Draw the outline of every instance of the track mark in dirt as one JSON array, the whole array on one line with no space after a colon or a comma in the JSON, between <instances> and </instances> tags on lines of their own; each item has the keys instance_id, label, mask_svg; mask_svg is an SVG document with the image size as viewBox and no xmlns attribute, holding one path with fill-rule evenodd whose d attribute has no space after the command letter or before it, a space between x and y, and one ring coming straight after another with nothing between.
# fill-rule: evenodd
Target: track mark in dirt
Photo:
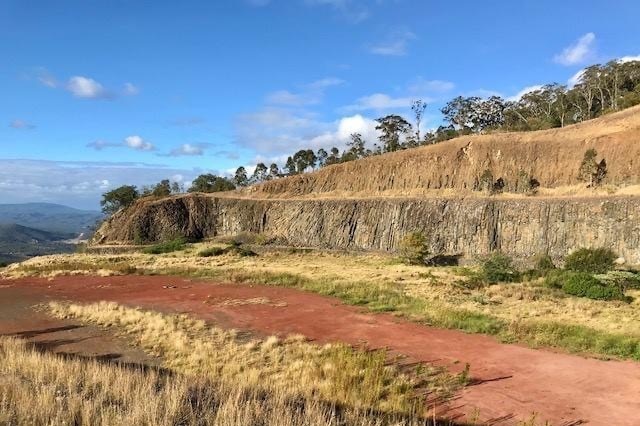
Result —
<instances>
[{"instance_id":1,"label":"track mark in dirt","mask_svg":"<svg viewBox=\"0 0 640 426\"><path fill-rule=\"evenodd\" d=\"M82 358L90 358L100 360L116 361L122 364L130 364L154 366L159 364L157 359L128 343L126 339L115 336L98 327L87 326L71 320L56 319L37 309L36 305L48 300L44 294L32 294L14 286L0 286L0 335L24 339L36 348L42 350L76 356Z\"/></svg>"},{"instance_id":2,"label":"track mark in dirt","mask_svg":"<svg viewBox=\"0 0 640 426\"><path fill-rule=\"evenodd\" d=\"M248 330L261 335L280 334L301 334L321 343L339 341L354 345L365 343L372 348L388 348L392 353L407 356L408 360L438 364L458 372L469 362L474 383L462 391L453 402L453 413L468 414L479 412L480 418L492 424L510 425L529 418L534 412L538 422L548 421L555 425L576 425L586 421L590 425L640 425L640 363L629 361L606 361L500 343L491 337L429 327L409 322L387 314L372 314L340 303L334 299L291 289L263 286L223 284L160 276L126 276L122 277L61 277L51 280L28 278L10 281L14 288L0 290L0 298L30 298L44 302L50 300L67 300L79 302L112 301L128 305L168 312L188 313L224 327ZM207 303L207 301L268 301L287 304L279 307L271 303Z\"/></svg>"}]
</instances>

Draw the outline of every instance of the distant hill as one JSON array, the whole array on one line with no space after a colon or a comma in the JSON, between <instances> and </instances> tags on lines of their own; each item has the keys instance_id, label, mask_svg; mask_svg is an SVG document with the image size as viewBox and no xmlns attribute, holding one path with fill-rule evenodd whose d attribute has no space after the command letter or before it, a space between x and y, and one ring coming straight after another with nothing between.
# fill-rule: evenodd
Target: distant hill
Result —
<instances>
[{"instance_id":1,"label":"distant hill","mask_svg":"<svg viewBox=\"0 0 640 426\"><path fill-rule=\"evenodd\" d=\"M62 205L49 203L26 203L24 204L0 204L0 223L11 224L15 224L38 230L47 231L54 233L73 234L77 235L83 233L86 235L91 234L96 224L103 216L101 212L76 209Z\"/></svg>"},{"instance_id":2,"label":"distant hill","mask_svg":"<svg viewBox=\"0 0 640 426\"><path fill-rule=\"evenodd\" d=\"M23 260L35 256L48 254L73 252L75 249L75 245L67 243L68 239L72 238L77 234L73 233L58 233L31 228L15 224L0 224L0 263L8 263Z\"/></svg>"},{"instance_id":3,"label":"distant hill","mask_svg":"<svg viewBox=\"0 0 640 426\"><path fill-rule=\"evenodd\" d=\"M58 233L31 228L16 224L0 224L0 243L39 243L59 241L67 240L76 236L72 233Z\"/></svg>"}]
</instances>

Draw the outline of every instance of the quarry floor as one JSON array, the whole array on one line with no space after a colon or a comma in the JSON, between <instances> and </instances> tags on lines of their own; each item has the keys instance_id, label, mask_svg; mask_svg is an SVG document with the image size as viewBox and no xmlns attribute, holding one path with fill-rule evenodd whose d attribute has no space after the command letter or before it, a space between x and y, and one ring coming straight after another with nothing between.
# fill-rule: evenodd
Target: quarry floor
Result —
<instances>
[{"instance_id":1,"label":"quarry floor","mask_svg":"<svg viewBox=\"0 0 640 426\"><path fill-rule=\"evenodd\" d=\"M258 335L302 334L319 343L338 341L373 348L387 348L390 353L405 356L409 362L418 361L445 366L453 372L460 372L468 362L471 367L472 383L451 401L445 416L462 421L477 416L484 424L511 425L535 416L535 424L570 425L639 425L640 418L640 363L629 361L606 361L500 343L491 337L435 328L409 322L388 314L371 314L357 308L344 305L335 299L295 290L275 287L225 284L162 276L132 276L98 277L72 276L52 279L30 278L0 281L0 335L12 335L29 339L42 348L85 356L154 365L159 362L102 329L83 326L73 322L52 319L33 308L37 304L53 300L67 300L75 302L94 302L104 300L166 312L186 313L224 327L249 330Z\"/></svg>"}]
</instances>

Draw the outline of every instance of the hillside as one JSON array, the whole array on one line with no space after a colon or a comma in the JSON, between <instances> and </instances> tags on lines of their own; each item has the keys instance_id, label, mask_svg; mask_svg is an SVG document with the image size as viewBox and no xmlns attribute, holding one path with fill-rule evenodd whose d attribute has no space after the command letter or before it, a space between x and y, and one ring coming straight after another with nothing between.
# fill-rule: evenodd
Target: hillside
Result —
<instances>
[{"instance_id":1,"label":"hillside","mask_svg":"<svg viewBox=\"0 0 640 426\"><path fill-rule=\"evenodd\" d=\"M15 224L0 224L0 262L10 262L22 260L30 257L47 254L71 252L74 250L75 246L65 241L74 237L75 233L56 233L27 227Z\"/></svg>"},{"instance_id":2,"label":"hillside","mask_svg":"<svg viewBox=\"0 0 640 426\"><path fill-rule=\"evenodd\" d=\"M0 243L7 243L11 242L16 243L23 243L40 242L38 243L66 240L74 237L74 234L65 234L39 230L40 229L31 228L16 224L4 224L0 223Z\"/></svg>"},{"instance_id":3,"label":"hillside","mask_svg":"<svg viewBox=\"0 0 640 426\"><path fill-rule=\"evenodd\" d=\"M538 180L544 189L578 184L577 173L585 151L594 147L598 153L598 160L605 157L608 171L605 183L617 185L640 183L640 106L593 120L559 129L531 132L520 132L465 136L441 143L330 166L314 172L271 181L245 190L243 196L268 197L285 197L333 193L351 193L360 195L405 193L412 190L472 190L477 189L484 170L490 170L494 178L503 178L509 191L515 191L521 171Z\"/></svg>"},{"instance_id":4,"label":"hillside","mask_svg":"<svg viewBox=\"0 0 640 426\"><path fill-rule=\"evenodd\" d=\"M102 213L95 211L88 211L76 209L58 204L44 203L26 203L24 204L0 204L0 223L10 223L32 228L49 231L54 233L75 234L77 235L81 233L89 234L97 221L102 218Z\"/></svg>"},{"instance_id":5,"label":"hillside","mask_svg":"<svg viewBox=\"0 0 640 426\"><path fill-rule=\"evenodd\" d=\"M463 137L443 143L326 167L316 172L275 180L239 191L211 194L190 194L160 199L141 199L128 210L117 213L98 230L94 241L100 245L160 241L179 234L195 239L248 232L266 235L279 244L337 249L394 251L406 233L419 231L428 236L430 252L472 257L499 250L519 258L529 258L544 252L560 259L574 248L595 245L609 246L632 263L640 263L637 214L640 198L589 191L589 196L489 196L480 191L469 197L484 170L490 169L495 178L502 177L509 185L523 169L547 188L578 184L577 171L586 149L595 148L608 164L607 185L637 185L640 175L640 107L567 128L527 133L508 133ZM424 190L419 196L411 195L415 189ZM450 196L443 197L441 189L449 191Z\"/></svg>"}]
</instances>

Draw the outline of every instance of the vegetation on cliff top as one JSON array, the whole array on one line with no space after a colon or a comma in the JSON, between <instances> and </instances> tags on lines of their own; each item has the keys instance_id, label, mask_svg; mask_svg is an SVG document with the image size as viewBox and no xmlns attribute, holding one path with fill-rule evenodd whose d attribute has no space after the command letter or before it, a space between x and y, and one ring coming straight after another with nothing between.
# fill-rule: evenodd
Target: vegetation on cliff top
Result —
<instances>
[{"instance_id":1,"label":"vegetation on cliff top","mask_svg":"<svg viewBox=\"0 0 640 426\"><path fill-rule=\"evenodd\" d=\"M441 109L446 124L433 131L421 134L420 126L427 104L420 99L412 103L413 123L394 113L376 119L379 137L370 149L366 146L373 141L366 141L361 134L353 133L345 150L341 152L335 146L328 151L323 148L316 150L302 149L288 157L284 165L258 163L250 177L245 167L238 167L233 177L228 177L204 174L195 179L189 188L189 192L218 192L299 174L326 166L390 152L441 142L458 136L496 131L528 131L555 128L577 123L640 104L640 61L619 62L612 61L604 65L594 65L585 69L576 85L570 88L556 83L549 84L525 94L519 100L506 100L494 95L486 99L476 97L456 97ZM105 212L110 213L128 205L139 196L150 196L161 197L185 191L181 184L164 180L153 186L144 188L140 191L130 186L124 186L104 194L103 204ZM591 187L599 185L605 177L607 164L603 158L596 163L596 152L590 149L586 153L578 176ZM536 176L532 176L521 170L522 176L516 177L510 185L520 188L522 193L534 193L540 184ZM506 185L500 176L492 176L490 182L486 184L491 193L501 192ZM113 199L116 194L120 200Z\"/></svg>"}]
</instances>

